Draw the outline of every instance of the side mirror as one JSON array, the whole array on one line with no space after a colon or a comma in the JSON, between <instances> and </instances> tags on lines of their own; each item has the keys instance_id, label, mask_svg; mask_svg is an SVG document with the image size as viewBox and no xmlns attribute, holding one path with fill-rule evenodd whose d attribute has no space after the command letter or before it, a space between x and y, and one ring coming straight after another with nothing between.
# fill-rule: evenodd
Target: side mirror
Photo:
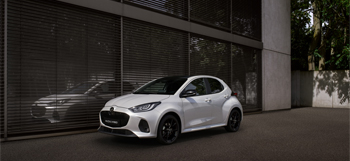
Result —
<instances>
[{"instance_id":1,"label":"side mirror","mask_svg":"<svg viewBox=\"0 0 350 161\"><path fill-rule=\"evenodd\" d=\"M92 96L96 96L100 94L100 92L96 90L91 93Z\"/></svg>"},{"instance_id":2,"label":"side mirror","mask_svg":"<svg viewBox=\"0 0 350 161\"><path fill-rule=\"evenodd\" d=\"M187 97L196 96L196 91L194 90L188 90L183 93L179 95L181 96L179 97L183 98Z\"/></svg>"}]
</instances>

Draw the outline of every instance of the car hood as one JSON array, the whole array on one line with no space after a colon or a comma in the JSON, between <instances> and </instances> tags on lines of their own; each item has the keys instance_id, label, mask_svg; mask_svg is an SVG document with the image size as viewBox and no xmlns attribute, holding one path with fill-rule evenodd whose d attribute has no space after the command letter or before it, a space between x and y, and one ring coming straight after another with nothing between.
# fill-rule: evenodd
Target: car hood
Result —
<instances>
[{"instance_id":1,"label":"car hood","mask_svg":"<svg viewBox=\"0 0 350 161\"><path fill-rule=\"evenodd\" d=\"M49 95L45 97L43 97L39 99L34 103L49 103L60 100L73 99L71 98L78 99L86 99L86 96L88 95L80 94L55 94L53 95Z\"/></svg>"},{"instance_id":2,"label":"car hood","mask_svg":"<svg viewBox=\"0 0 350 161\"><path fill-rule=\"evenodd\" d=\"M129 94L119 97L115 98L111 100L106 103L105 107L114 106L122 107L124 108L128 108L139 105L152 102L157 102L165 99L171 96L167 95L161 95L143 94Z\"/></svg>"}]
</instances>

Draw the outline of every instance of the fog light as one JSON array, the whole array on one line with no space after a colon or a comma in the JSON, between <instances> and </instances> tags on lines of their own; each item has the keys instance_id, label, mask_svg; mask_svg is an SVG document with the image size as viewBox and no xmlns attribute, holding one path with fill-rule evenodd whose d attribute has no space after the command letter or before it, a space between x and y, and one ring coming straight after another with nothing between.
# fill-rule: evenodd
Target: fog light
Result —
<instances>
[{"instance_id":1,"label":"fog light","mask_svg":"<svg viewBox=\"0 0 350 161\"><path fill-rule=\"evenodd\" d=\"M139 128L141 132L149 133L150 131L149 126L147 122L148 121L141 119L143 120L140 120L139 124Z\"/></svg>"}]
</instances>

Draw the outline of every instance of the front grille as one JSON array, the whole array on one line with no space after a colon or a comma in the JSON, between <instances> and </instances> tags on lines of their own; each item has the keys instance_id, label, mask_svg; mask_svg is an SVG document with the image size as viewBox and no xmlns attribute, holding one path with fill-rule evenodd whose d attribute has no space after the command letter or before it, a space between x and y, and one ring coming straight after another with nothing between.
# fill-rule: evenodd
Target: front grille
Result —
<instances>
[{"instance_id":1,"label":"front grille","mask_svg":"<svg viewBox=\"0 0 350 161\"><path fill-rule=\"evenodd\" d=\"M132 132L128 130L124 129L111 129L106 127L100 126L100 128L98 130L101 132L112 134L124 136L127 136L132 137L136 135Z\"/></svg>"},{"instance_id":2,"label":"front grille","mask_svg":"<svg viewBox=\"0 0 350 161\"><path fill-rule=\"evenodd\" d=\"M32 106L31 109L32 115L38 117L40 117L44 115L46 111L46 108L42 106Z\"/></svg>"},{"instance_id":3,"label":"front grille","mask_svg":"<svg viewBox=\"0 0 350 161\"><path fill-rule=\"evenodd\" d=\"M103 125L104 124L111 127L121 127L125 126L128 123L129 117L130 116L124 113L116 112L102 111L100 114Z\"/></svg>"}]
</instances>

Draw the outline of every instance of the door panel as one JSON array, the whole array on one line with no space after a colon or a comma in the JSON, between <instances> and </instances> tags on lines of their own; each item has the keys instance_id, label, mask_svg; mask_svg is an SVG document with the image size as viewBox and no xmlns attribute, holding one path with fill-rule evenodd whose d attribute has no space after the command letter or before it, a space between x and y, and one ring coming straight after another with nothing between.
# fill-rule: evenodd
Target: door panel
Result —
<instances>
[{"instance_id":1,"label":"door panel","mask_svg":"<svg viewBox=\"0 0 350 161\"><path fill-rule=\"evenodd\" d=\"M200 127L198 126L208 125L209 123L212 119L211 113L212 111L211 106L208 102L204 101L207 99L207 95L202 95L204 96L197 96L185 98L182 98L184 112L185 122L185 128Z\"/></svg>"},{"instance_id":2,"label":"door panel","mask_svg":"<svg viewBox=\"0 0 350 161\"><path fill-rule=\"evenodd\" d=\"M211 112L212 112L211 108L210 101L208 101L208 97L207 93L208 91L206 87L205 79L201 78L194 80L189 84L187 86L184 90L183 92L185 92L188 90L195 90L196 92L196 96L189 97L185 98L182 98L183 106L185 121L185 128L190 128L197 127L205 125L208 125L212 119Z\"/></svg>"},{"instance_id":3,"label":"door panel","mask_svg":"<svg viewBox=\"0 0 350 161\"><path fill-rule=\"evenodd\" d=\"M223 123L224 117L223 119L222 111L222 107L225 102L229 97L230 95L230 91L228 88L224 89L224 87L218 80L211 78L206 78L207 86L211 87L210 88L208 98L210 98L211 113L213 118L210 124L214 124Z\"/></svg>"},{"instance_id":4,"label":"door panel","mask_svg":"<svg viewBox=\"0 0 350 161\"><path fill-rule=\"evenodd\" d=\"M229 90L227 89L223 91L223 92L215 94L208 95L211 99L210 106L211 104L211 111L213 119L211 123L212 124L214 124L223 123L223 122L222 107L223 105L229 97L225 97L225 95L231 96L227 94L230 92L226 92Z\"/></svg>"}]
</instances>

